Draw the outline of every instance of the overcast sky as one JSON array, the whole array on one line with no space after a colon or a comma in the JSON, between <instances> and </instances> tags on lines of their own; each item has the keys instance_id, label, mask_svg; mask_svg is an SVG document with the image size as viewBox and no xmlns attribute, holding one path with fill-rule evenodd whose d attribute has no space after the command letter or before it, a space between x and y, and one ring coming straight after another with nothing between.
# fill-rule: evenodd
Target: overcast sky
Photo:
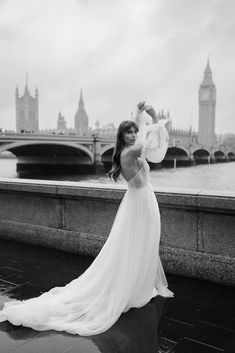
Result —
<instances>
[{"instance_id":1,"label":"overcast sky","mask_svg":"<svg viewBox=\"0 0 235 353\"><path fill-rule=\"evenodd\" d=\"M33 96L37 85L39 90L40 128L55 128L59 111L65 116L68 127L74 127L74 117L78 104L80 89L83 88L85 106L92 127L98 119L103 125L113 121L116 125L123 120L129 119L131 112L138 101L145 100L159 110L169 110L175 127L188 128L191 123L196 132L198 128L198 91L209 54L213 78L217 88L216 133L235 132L235 0L36 0L0 0L0 126L4 129L15 129L15 104L14 97L16 84L21 96L24 90L26 70L29 74L28 87Z\"/></svg>"}]
</instances>

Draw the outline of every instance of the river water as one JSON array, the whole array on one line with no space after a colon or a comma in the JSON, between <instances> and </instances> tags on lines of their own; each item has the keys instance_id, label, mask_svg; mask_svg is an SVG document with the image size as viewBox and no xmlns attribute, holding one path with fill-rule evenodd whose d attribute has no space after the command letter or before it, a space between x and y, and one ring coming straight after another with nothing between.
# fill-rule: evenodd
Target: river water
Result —
<instances>
[{"instance_id":1,"label":"river water","mask_svg":"<svg viewBox=\"0 0 235 353\"><path fill-rule=\"evenodd\" d=\"M198 165L190 167L180 167L176 169L160 169L151 171L150 176L151 184L158 187L196 189L202 189L226 191L235 191L235 162L229 162L227 163L222 163L207 165ZM111 182L107 175L53 175L42 177L46 180L62 180L88 182L106 184ZM17 178L18 176L16 172L16 164L17 160L12 158L0 158L0 177Z\"/></svg>"}]
</instances>

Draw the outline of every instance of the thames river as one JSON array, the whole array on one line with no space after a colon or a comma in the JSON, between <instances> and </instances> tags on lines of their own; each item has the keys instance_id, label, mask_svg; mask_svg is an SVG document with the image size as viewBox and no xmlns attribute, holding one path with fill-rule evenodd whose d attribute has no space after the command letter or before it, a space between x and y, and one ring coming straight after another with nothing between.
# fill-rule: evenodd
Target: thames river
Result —
<instances>
[{"instance_id":1,"label":"thames river","mask_svg":"<svg viewBox=\"0 0 235 353\"><path fill-rule=\"evenodd\" d=\"M190 167L180 167L176 169L163 169L151 171L150 175L151 185L159 187L195 189L202 189L226 191L235 191L235 162L230 162L226 163L222 163L207 165L198 165ZM46 180L63 180L83 182L101 183L103 184L111 182L107 175L67 175L63 176L59 175L49 176L42 177ZM16 159L0 158L0 177L13 178L17 178L16 167Z\"/></svg>"}]
</instances>

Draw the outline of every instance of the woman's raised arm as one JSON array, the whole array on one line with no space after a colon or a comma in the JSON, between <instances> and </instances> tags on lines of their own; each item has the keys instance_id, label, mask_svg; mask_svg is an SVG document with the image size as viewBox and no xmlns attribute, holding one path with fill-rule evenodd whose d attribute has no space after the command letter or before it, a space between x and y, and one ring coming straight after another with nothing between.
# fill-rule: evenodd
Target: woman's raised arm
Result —
<instances>
[{"instance_id":1,"label":"woman's raised arm","mask_svg":"<svg viewBox=\"0 0 235 353\"><path fill-rule=\"evenodd\" d=\"M146 105L145 104L144 109L148 115L149 114L152 117L153 123L157 123L159 119L158 119L155 109L150 105Z\"/></svg>"}]
</instances>

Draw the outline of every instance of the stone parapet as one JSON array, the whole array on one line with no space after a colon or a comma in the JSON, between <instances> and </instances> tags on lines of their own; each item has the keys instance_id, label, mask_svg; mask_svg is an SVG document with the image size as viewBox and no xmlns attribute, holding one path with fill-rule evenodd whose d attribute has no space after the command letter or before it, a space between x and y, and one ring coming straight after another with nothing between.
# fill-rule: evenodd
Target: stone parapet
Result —
<instances>
[{"instance_id":1,"label":"stone parapet","mask_svg":"<svg viewBox=\"0 0 235 353\"><path fill-rule=\"evenodd\" d=\"M106 240L112 226L113 221L120 203L125 193L125 185L71 182L12 179L0 179L0 237L37 245L41 245L87 255L96 256ZM161 216L161 257L166 271L177 274L210 280L230 285L235 285L234 271L235 257L234 237L235 227L235 192L226 192L200 190L153 188L159 204Z\"/></svg>"}]
</instances>

